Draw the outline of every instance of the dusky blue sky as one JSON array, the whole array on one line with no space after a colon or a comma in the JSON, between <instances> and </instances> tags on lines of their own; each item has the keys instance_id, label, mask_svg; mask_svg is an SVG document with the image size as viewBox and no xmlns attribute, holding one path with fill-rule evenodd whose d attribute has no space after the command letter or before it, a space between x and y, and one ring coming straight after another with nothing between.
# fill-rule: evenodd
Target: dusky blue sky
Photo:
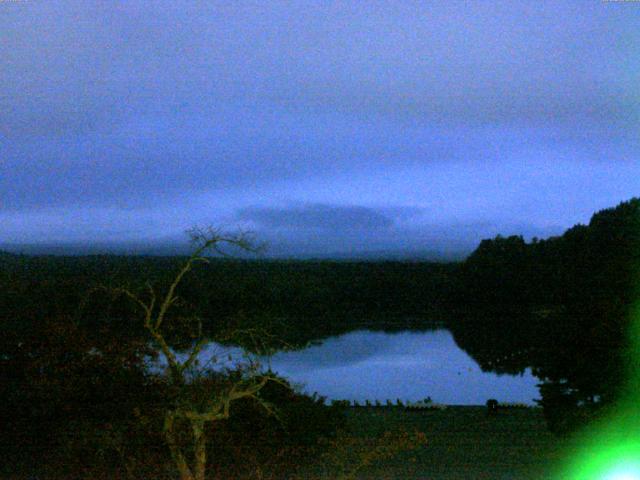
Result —
<instances>
[{"instance_id":1,"label":"dusky blue sky","mask_svg":"<svg viewBox=\"0 0 640 480\"><path fill-rule=\"evenodd\" d=\"M593 212L640 194L640 2L587 0L322 2L50 1L0 1L0 243L170 241L194 224L249 228L271 243L273 254L307 255L385 251L427 251L451 254L472 249L480 239L500 233L545 237L588 219Z\"/></svg>"}]
</instances>

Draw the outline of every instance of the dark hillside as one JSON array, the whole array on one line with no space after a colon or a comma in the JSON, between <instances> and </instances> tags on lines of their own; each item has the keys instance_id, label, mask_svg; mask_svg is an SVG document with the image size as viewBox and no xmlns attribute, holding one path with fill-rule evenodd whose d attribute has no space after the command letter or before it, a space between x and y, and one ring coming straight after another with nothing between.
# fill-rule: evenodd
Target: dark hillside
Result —
<instances>
[{"instance_id":1,"label":"dark hillside","mask_svg":"<svg viewBox=\"0 0 640 480\"><path fill-rule=\"evenodd\" d=\"M549 415L559 403L570 409L580 406L594 410L614 400L622 383L631 309L638 292L638 268L640 264L640 199L634 198L615 207L603 210L593 215L588 225L577 225L569 229L561 236L527 243L520 237L497 237L492 240L484 240L462 265L454 297L458 314L451 323L457 342L488 370L516 372L531 366L543 380L543 402Z\"/></svg>"}]
</instances>

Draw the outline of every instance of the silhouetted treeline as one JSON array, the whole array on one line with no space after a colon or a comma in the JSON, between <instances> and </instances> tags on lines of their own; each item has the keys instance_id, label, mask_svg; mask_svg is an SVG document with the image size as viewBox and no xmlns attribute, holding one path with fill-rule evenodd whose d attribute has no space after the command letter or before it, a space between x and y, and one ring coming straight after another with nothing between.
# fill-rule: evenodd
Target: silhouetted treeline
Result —
<instances>
[{"instance_id":1,"label":"silhouetted treeline","mask_svg":"<svg viewBox=\"0 0 640 480\"><path fill-rule=\"evenodd\" d=\"M183 312L203 318L206 328L213 330L236 323L265 325L285 341L296 343L367 326L390 327L411 327L423 323L427 312L435 312L447 297L448 282L455 268L454 264L395 262L315 262L212 259L211 264L201 265L180 285L179 295L184 299ZM18 318L44 319L59 315L70 315L96 325L118 322L129 332L142 332L134 309L112 301L104 288L123 287L144 293L147 280L154 285L166 285L185 260L181 257L105 256L70 257L6 255L0 258L0 280L5 286L0 293L0 311L18 323L25 324Z\"/></svg>"},{"instance_id":2,"label":"silhouetted treeline","mask_svg":"<svg viewBox=\"0 0 640 480\"><path fill-rule=\"evenodd\" d=\"M616 399L628 364L633 359L627 358L632 305L638 294L638 267L640 263L640 199L634 198L615 207L603 210L593 215L588 225L576 225L561 236L527 242L520 236L502 237L483 241L461 266L452 303L456 305L456 315L451 320L450 325L460 346L472 354L485 369L514 373L530 366L542 380L543 403L552 424L560 429L571 423L566 417L574 414L581 416Z\"/></svg>"}]
</instances>

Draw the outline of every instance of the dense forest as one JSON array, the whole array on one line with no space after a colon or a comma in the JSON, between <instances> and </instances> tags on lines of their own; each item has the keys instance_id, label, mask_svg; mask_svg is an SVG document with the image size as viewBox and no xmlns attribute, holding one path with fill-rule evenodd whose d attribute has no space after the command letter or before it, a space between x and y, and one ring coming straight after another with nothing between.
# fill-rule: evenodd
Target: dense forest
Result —
<instances>
[{"instance_id":1,"label":"dense forest","mask_svg":"<svg viewBox=\"0 0 640 480\"><path fill-rule=\"evenodd\" d=\"M179 291L185 307L203 319L205 327L213 331L236 322L261 323L288 342L301 343L357 328L421 328L427 318L437 318L448 295L453 272L459 267L455 264L404 262L276 261L264 260L240 260L213 258L208 265L197 265L192 274L184 279ZM124 286L134 290L144 289L147 282L157 285L166 285L185 260L181 257L125 256L103 255L74 257L5 255L0 256L1 280L5 286L0 301L2 310L20 328L46 318L71 315L95 326L105 322L113 324L115 316L130 325L133 312L117 310L124 307L111 301L105 293L105 288Z\"/></svg>"},{"instance_id":2,"label":"dense forest","mask_svg":"<svg viewBox=\"0 0 640 480\"><path fill-rule=\"evenodd\" d=\"M202 319L200 335L214 338L222 332L260 327L274 347L298 348L331 335L359 328L380 329L432 328L435 321L446 324L458 344L486 370L514 374L530 367L541 380L542 403L551 429L559 432L571 430L617 399L630 362L629 328L640 258L640 199L634 199L594 214L588 225L577 225L558 237L528 242L518 236L485 239L463 263L449 264L414 262L324 262L211 259L195 266L180 284L165 336L174 348L187 348L194 342L193 318ZM1 422L4 427L0 457L13 459L3 465L5 473L45 471L65 477L91 464L96 470L84 476L168 475L172 471L155 412L173 399L165 380L149 374L144 362L153 352L138 306L113 292L165 291L187 258L101 255L71 257L17 255L0 253L0 374ZM217 478L250 476L250 468L267 463L277 455L299 455L300 462L317 454L318 438L334 435L340 422L340 409L325 407L319 400L292 392L283 379L264 389L264 397L277 406L285 422L257 413L255 404L242 400L232 417L212 435L228 449L209 463ZM282 464L270 465L272 478L282 478ZM251 438L251 462L242 438ZM302 415L307 419L302 429L292 420ZM241 465L249 469L245 472L231 471ZM303 444L309 447L300 451L292 446Z\"/></svg>"},{"instance_id":3,"label":"dense forest","mask_svg":"<svg viewBox=\"0 0 640 480\"><path fill-rule=\"evenodd\" d=\"M530 366L541 381L542 404L553 429L567 430L617 399L630 365L637 364L630 342L632 311L638 293L640 256L640 199L635 198L593 215L588 225L576 225L560 236L526 243L521 236L501 237L483 241L461 266L450 305L457 312L449 324L459 345L472 355L484 369L514 373Z\"/></svg>"}]
</instances>

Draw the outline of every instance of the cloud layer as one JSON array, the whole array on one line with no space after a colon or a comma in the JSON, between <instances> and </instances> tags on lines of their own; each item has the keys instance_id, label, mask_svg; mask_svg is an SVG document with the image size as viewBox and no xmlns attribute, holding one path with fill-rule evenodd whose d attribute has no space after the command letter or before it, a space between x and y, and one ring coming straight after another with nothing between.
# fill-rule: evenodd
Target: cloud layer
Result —
<instances>
[{"instance_id":1,"label":"cloud layer","mask_svg":"<svg viewBox=\"0 0 640 480\"><path fill-rule=\"evenodd\" d=\"M348 2L292 4L288 2L126 2L114 4L73 0L62 2L0 2L0 220L5 226L0 241L34 242L43 236L59 239L134 238L175 235L193 223L252 222L271 237L288 230L295 237L312 225L332 233L335 248L351 248L353 231L413 233L416 239L425 224L441 232L441 241L459 241L456 226L489 223L505 229L524 222L533 231L585 221L585 215L638 193L639 113L640 10L624 2L381 2L358 4ZM416 214L401 216L394 209L416 209Z\"/></svg>"}]
</instances>

